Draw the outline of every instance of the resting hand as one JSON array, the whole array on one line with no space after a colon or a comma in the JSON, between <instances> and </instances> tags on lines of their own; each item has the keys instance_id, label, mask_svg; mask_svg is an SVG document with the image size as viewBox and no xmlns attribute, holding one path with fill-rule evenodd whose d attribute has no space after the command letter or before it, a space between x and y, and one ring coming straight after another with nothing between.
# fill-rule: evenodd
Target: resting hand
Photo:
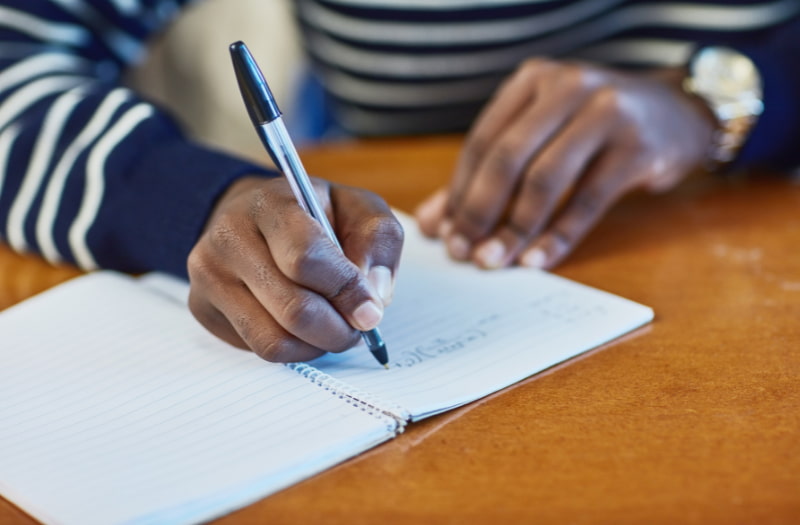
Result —
<instances>
[{"instance_id":1,"label":"resting hand","mask_svg":"<svg viewBox=\"0 0 800 525\"><path fill-rule=\"evenodd\" d=\"M701 101L684 93L679 87L682 75L677 69L651 74L620 73L598 67L533 59L522 66L498 91L470 130L450 187L433 196L418 209L417 216L422 231L429 236L442 236L452 257L490 268L513 264L549 268L562 260L620 196L638 187L658 191L670 188L703 162L714 128L714 117Z\"/></svg>"},{"instance_id":2,"label":"resting hand","mask_svg":"<svg viewBox=\"0 0 800 525\"><path fill-rule=\"evenodd\" d=\"M189 256L188 269L191 284L189 306L196 318L215 335L236 346L250 349L266 360L281 362L301 361L315 358L324 353L343 351L358 342L359 330L369 330L378 325L385 305L390 301L403 238L401 227L381 198L365 191L314 181L316 190L342 245L344 256L326 236L321 226L299 207L285 179L244 178L234 183L217 204L200 239Z\"/></svg>"}]
</instances>

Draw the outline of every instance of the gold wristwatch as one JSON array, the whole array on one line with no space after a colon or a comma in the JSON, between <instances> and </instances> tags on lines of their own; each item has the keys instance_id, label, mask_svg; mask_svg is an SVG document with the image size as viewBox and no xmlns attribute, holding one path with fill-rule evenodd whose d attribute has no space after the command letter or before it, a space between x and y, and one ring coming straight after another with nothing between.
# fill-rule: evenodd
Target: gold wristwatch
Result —
<instances>
[{"instance_id":1,"label":"gold wristwatch","mask_svg":"<svg viewBox=\"0 0 800 525\"><path fill-rule=\"evenodd\" d=\"M762 80L757 68L750 58L732 49L724 47L705 47L694 54L689 64L689 74L684 83L684 90L703 99L716 118L718 126L712 139L712 144L708 156L710 167L716 168L733 160L745 142L763 109Z\"/></svg>"}]
</instances>

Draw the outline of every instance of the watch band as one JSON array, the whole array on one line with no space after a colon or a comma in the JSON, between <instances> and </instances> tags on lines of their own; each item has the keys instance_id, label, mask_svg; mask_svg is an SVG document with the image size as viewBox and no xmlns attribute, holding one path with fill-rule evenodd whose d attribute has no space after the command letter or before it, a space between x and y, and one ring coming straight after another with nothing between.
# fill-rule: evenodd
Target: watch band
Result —
<instances>
[{"instance_id":1,"label":"watch band","mask_svg":"<svg viewBox=\"0 0 800 525\"><path fill-rule=\"evenodd\" d=\"M733 161L744 144L763 110L761 79L756 67L748 57L732 49L723 47L706 47L696 52L689 63L689 76L685 79L684 88L687 92L704 100L716 118L718 125L712 136L712 142L707 156L709 168L714 169Z\"/></svg>"}]
</instances>

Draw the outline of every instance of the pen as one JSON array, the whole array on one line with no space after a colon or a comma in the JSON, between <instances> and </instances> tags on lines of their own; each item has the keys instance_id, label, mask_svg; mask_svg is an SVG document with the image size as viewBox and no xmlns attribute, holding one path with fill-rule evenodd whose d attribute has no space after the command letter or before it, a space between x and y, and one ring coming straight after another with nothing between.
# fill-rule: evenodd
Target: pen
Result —
<instances>
[{"instance_id":1,"label":"pen","mask_svg":"<svg viewBox=\"0 0 800 525\"><path fill-rule=\"evenodd\" d=\"M234 69L241 93L250 118L261 140L278 169L284 174L300 206L320 224L327 235L341 251L341 246L323 210L316 197L308 176L281 118L281 113L262 73L245 44L241 41L230 44L230 51ZM388 368L388 355L386 347L378 328L360 333L370 351L380 364Z\"/></svg>"}]
</instances>

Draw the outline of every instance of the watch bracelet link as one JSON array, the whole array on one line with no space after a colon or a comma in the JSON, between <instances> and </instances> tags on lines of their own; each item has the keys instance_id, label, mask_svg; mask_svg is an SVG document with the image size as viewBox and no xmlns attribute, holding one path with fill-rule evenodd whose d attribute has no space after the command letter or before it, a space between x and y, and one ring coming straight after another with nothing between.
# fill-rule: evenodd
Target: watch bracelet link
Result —
<instances>
[{"instance_id":1,"label":"watch bracelet link","mask_svg":"<svg viewBox=\"0 0 800 525\"><path fill-rule=\"evenodd\" d=\"M686 93L700 99L714 117L716 123L706 157L706 169L713 171L718 169L734 160L749 136L763 110L761 78L751 60L737 51L729 48L713 46L696 50L689 62L689 75L684 79L683 88ZM728 80L737 75L741 91L731 91ZM709 68L709 64L716 66ZM743 79L742 72L746 73Z\"/></svg>"},{"instance_id":2,"label":"watch bracelet link","mask_svg":"<svg viewBox=\"0 0 800 525\"><path fill-rule=\"evenodd\" d=\"M710 167L717 168L734 160L750 134L757 120L757 116L752 115L731 119L723 123L718 121L718 125L712 135L712 139L708 154L708 163Z\"/></svg>"}]
</instances>

